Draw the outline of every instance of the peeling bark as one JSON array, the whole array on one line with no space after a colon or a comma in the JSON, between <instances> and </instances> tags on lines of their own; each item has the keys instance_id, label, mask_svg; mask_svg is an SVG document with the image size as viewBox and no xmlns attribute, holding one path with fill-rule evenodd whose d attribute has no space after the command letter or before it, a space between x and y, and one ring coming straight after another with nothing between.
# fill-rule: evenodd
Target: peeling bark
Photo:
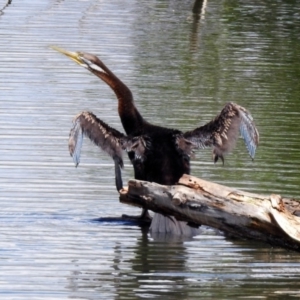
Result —
<instances>
[{"instance_id":1,"label":"peeling bark","mask_svg":"<svg viewBox=\"0 0 300 300\"><path fill-rule=\"evenodd\" d=\"M279 195L262 195L245 192L210 182L188 175L183 175L179 181L178 185L169 186L165 186L153 183L135 180L128 181L128 189L120 190L120 202L145 208L164 215L171 215L179 220L200 225L207 225L219 229L232 236L260 240L272 244L300 251L300 213L300 202L293 199L283 198Z\"/></svg>"}]
</instances>

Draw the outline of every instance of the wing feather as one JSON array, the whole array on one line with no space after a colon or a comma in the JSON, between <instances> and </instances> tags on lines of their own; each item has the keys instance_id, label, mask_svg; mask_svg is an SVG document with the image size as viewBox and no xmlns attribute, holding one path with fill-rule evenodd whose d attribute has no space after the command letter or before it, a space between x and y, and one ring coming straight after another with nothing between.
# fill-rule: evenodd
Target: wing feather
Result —
<instances>
[{"instance_id":1,"label":"wing feather","mask_svg":"<svg viewBox=\"0 0 300 300\"><path fill-rule=\"evenodd\" d=\"M83 139L83 133L82 129L80 125L80 122L76 121L75 120L74 125L70 132L69 138L69 142L68 147L69 145L69 151L75 165L77 167L80 162L80 157Z\"/></svg>"},{"instance_id":2,"label":"wing feather","mask_svg":"<svg viewBox=\"0 0 300 300\"><path fill-rule=\"evenodd\" d=\"M120 167L123 167L122 152L122 139L126 136L118 131L112 128L94 115L93 113L89 112L82 112L74 118L73 123L74 123L73 127L70 132L69 139L69 149L70 153L76 166L78 166L80 159L81 150L83 139L83 135L87 136L92 142L113 158L115 162L117 161Z\"/></svg>"},{"instance_id":3,"label":"wing feather","mask_svg":"<svg viewBox=\"0 0 300 300\"><path fill-rule=\"evenodd\" d=\"M128 152L134 152L134 156L132 157L132 161L139 161L143 162L146 158L146 151L150 149L151 147L151 138L147 135L139 135L141 136L127 137L122 140L124 149Z\"/></svg>"},{"instance_id":4,"label":"wing feather","mask_svg":"<svg viewBox=\"0 0 300 300\"><path fill-rule=\"evenodd\" d=\"M184 133L181 138L186 140L192 143L192 148L200 148L213 147L213 155L215 163L220 157L224 162L224 155L229 152L234 148L239 135L240 133L244 141L247 149L251 158L254 159L255 153L259 140L259 134L251 115L245 108L234 103L231 102L226 104L220 113L211 121L206 124L195 129Z\"/></svg>"},{"instance_id":5,"label":"wing feather","mask_svg":"<svg viewBox=\"0 0 300 300\"><path fill-rule=\"evenodd\" d=\"M256 127L255 126L253 119L250 113L244 108L238 105L241 117L240 130L241 135L243 138L248 151L251 158L254 159L257 146L258 146L259 140L259 133Z\"/></svg>"}]
</instances>

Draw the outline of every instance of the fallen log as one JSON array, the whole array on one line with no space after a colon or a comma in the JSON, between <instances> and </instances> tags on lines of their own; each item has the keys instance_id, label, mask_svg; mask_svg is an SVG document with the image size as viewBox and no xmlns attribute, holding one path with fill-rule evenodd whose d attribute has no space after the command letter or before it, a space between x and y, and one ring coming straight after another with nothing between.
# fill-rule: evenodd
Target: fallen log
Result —
<instances>
[{"instance_id":1,"label":"fallen log","mask_svg":"<svg viewBox=\"0 0 300 300\"><path fill-rule=\"evenodd\" d=\"M129 181L128 188L120 191L120 202L145 208L161 214L174 216L176 219L198 225L207 225L219 229L232 236L236 237L260 240L270 244L300 251L300 212L300 202L294 199L283 198L279 195L261 195L245 192L210 182L188 175L184 175L179 181L178 185L169 186L165 186L154 183L136 180Z\"/></svg>"}]
</instances>

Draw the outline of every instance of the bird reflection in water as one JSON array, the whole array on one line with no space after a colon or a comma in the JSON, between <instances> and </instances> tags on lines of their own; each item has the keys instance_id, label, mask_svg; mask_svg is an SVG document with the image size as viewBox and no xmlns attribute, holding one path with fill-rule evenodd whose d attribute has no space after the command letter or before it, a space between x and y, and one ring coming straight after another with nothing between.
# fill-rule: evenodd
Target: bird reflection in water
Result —
<instances>
[{"instance_id":1,"label":"bird reflection in water","mask_svg":"<svg viewBox=\"0 0 300 300\"><path fill-rule=\"evenodd\" d=\"M154 234L155 239L150 238L145 227L136 240L136 243L127 243L115 241L113 245L107 247L107 258L104 264L101 257L97 260L90 262L88 260L74 262L74 269L68 277L68 289L72 298L82 298L91 299L95 297L95 293L100 293L102 299L138 299L142 298L146 295L152 299L159 297L163 299L166 294L172 295L172 299L187 299L189 290L189 286L186 283L186 276L190 271L187 265L186 259L188 256L184 242L190 240L188 237L165 234Z\"/></svg>"}]
</instances>

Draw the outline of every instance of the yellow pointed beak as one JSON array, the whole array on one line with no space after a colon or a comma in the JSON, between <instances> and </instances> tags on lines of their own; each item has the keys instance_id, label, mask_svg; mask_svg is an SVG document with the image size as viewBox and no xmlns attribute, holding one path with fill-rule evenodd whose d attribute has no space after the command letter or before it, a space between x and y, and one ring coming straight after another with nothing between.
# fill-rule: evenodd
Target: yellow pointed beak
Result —
<instances>
[{"instance_id":1,"label":"yellow pointed beak","mask_svg":"<svg viewBox=\"0 0 300 300\"><path fill-rule=\"evenodd\" d=\"M80 53L76 52L71 52L63 49L56 46L50 46L53 50L58 51L58 52L63 54L65 55L74 61L78 64L82 66L85 66L80 56Z\"/></svg>"}]
</instances>

